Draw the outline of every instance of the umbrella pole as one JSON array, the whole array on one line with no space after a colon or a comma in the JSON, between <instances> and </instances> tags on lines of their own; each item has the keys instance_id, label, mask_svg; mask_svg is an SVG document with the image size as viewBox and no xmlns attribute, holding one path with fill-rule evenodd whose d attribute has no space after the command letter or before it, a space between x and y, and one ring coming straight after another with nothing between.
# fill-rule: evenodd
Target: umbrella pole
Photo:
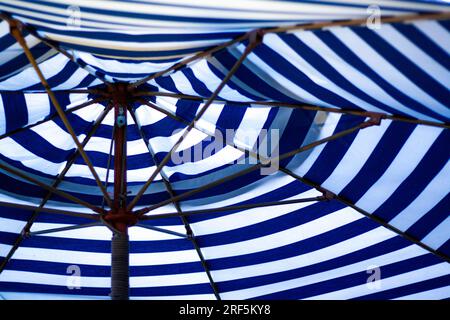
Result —
<instances>
[{"instance_id":1,"label":"umbrella pole","mask_svg":"<svg viewBox=\"0 0 450 320\"><path fill-rule=\"evenodd\" d=\"M111 300L129 300L129 238L127 233L123 232L115 231L113 233L111 247Z\"/></svg>"},{"instance_id":2,"label":"umbrella pole","mask_svg":"<svg viewBox=\"0 0 450 320\"><path fill-rule=\"evenodd\" d=\"M127 155L126 150L126 140L127 112L126 105L127 99L126 86L119 84L110 87L112 96L115 115L115 125L113 137L114 141L114 191L113 206L104 219L112 228L113 233L111 244L111 293L110 295L112 300L129 300L129 243L128 228L137 222L136 216L131 212L126 210L127 191L126 176L127 165L126 160Z\"/></svg>"}]
</instances>

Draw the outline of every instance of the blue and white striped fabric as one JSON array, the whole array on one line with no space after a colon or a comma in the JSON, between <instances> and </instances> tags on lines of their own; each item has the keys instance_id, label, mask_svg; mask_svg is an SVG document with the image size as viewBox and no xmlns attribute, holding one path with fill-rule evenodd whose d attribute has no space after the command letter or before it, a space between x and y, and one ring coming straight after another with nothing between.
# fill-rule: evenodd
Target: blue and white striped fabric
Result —
<instances>
[{"instance_id":1,"label":"blue and white striped fabric","mask_svg":"<svg viewBox=\"0 0 450 320\"><path fill-rule=\"evenodd\" d=\"M335 0L315 1L306 0L284 1L242 0L225 1L221 3L204 0L200 1L163 0L151 1L108 1L107 7L103 1L40 0L26 1L15 1L1 0L0 10L11 13L22 21L38 27L39 34L56 41L69 48L108 57L125 59L172 60L224 42L244 32L255 28L334 20L365 18L372 13L367 7L376 5L381 15L386 16L424 12L434 12L448 10L448 5L439 1L396 1L371 0L361 1Z\"/></svg>"},{"instance_id":2,"label":"blue and white striped fabric","mask_svg":"<svg viewBox=\"0 0 450 320\"><path fill-rule=\"evenodd\" d=\"M380 125L366 128L283 160L280 166L330 191L376 218L370 218L336 200L310 202L191 215L187 218L222 299L450 299L450 265L444 257L450 257L450 129L384 119ZM375 30L360 26L268 33L245 61L175 152L184 162L169 161L136 206L136 210L170 199L162 178L168 179L177 196L246 169L257 162L244 150L254 150L260 133L276 129L279 134L278 153L282 154L362 123L365 117L283 107L283 103L301 103L325 107L372 111L443 123L450 123L450 20L426 20L382 25ZM74 55L75 62L48 47L32 34L25 33L27 43L65 111L98 97L92 93L63 91L104 88L103 82L133 82L164 69L190 55L229 40L255 28L368 17L367 4L378 4L382 16L449 11L450 6L442 1L266 1L254 0L218 2L202 1L110 1L107 10L103 1L45 1L0 1L0 10L34 28L39 36L54 41ZM22 51L10 35L6 21L0 23L0 163L22 171L50 186L77 149ZM110 230L103 225L26 237L0 275L0 295L6 299L107 299L110 291ZM180 217L150 219L154 215L177 212L171 203L147 213L148 219L131 228L130 282L132 299L215 299L214 293L192 242L174 233L187 233ZM128 114L127 136L129 201L133 198L202 107L204 102L158 95L141 97L183 121L179 121L136 101L133 105L136 121ZM266 176L255 171L180 201L181 210L186 211L316 197L322 193L281 171ZM207 99L241 55L248 43L244 41L140 86L138 90L165 93L179 93ZM109 178L108 191L112 191L113 170L107 171L114 117L110 111L84 148L103 183ZM99 207L103 196L82 157L78 157L57 188ZM0 169L0 202L39 206L47 191ZM34 212L0 206L0 259L6 256ZM80 142L85 139L93 124L107 106L108 101L100 101L67 114ZM32 232L93 222L89 219L39 212L31 228ZM54 194L44 207L93 214L90 210ZM382 220L439 253L434 254L374 221ZM80 289L73 288L73 267L81 270ZM238 149L221 140L231 128L235 132L230 140ZM188 158L197 150L210 150L205 158ZM372 282L368 279L379 270L382 281ZM40 122L36 125L11 135L6 133ZM145 226L163 228L171 233L150 230ZM262 103L276 101L281 106L267 106Z\"/></svg>"}]
</instances>

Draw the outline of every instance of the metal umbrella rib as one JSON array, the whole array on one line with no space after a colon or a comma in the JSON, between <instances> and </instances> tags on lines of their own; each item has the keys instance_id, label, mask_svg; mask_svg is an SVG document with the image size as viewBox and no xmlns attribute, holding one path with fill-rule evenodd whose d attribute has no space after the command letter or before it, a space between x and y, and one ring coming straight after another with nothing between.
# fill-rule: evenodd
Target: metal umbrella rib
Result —
<instances>
[{"instance_id":1,"label":"metal umbrella rib","mask_svg":"<svg viewBox=\"0 0 450 320\"><path fill-rule=\"evenodd\" d=\"M205 104L200 110L185 130L178 140L164 158L138 193L128 206L126 210L132 210L141 197L162 169L169 161L173 153L183 141L189 133L194 127L196 121L198 121L207 110L214 100L219 94L223 88L240 66L246 58L251 52L262 40L261 35L257 33L253 33L252 39L239 59L232 67L208 100Z\"/></svg>"},{"instance_id":2,"label":"metal umbrella rib","mask_svg":"<svg viewBox=\"0 0 450 320\"><path fill-rule=\"evenodd\" d=\"M366 116L371 112L345 108L334 108L317 106L299 103L276 101L254 101L248 102L228 100L215 99L214 103L223 103L232 106L234 105L247 106L251 105L260 106L283 107L311 111L319 111L358 116ZM450 129L450 123L418 119L407 116L376 112L383 118L386 119L414 124L426 125L429 126ZM149 92L141 91L134 94L136 97L155 96L169 97L176 98L180 100L204 101L208 98L198 96L165 92ZM167 115L171 113L143 99L140 99L139 101L164 113Z\"/></svg>"},{"instance_id":3,"label":"metal umbrella rib","mask_svg":"<svg viewBox=\"0 0 450 320\"><path fill-rule=\"evenodd\" d=\"M217 300L221 300L220 294L216 284L213 279L207 262L196 239L193 231L185 215L181 209L179 202L175 201L173 203L177 211L176 216L180 218L186 230L186 238L190 240L195 249L200 261L209 281L214 294ZM140 125L134 110L130 106L129 110L132 117L135 123L139 130L141 138L145 143L152 158L154 163L158 164L153 150ZM163 171L161 171L161 174L165 188L171 199L176 195L175 194L170 183L168 178L165 176ZM151 229L150 227L147 228Z\"/></svg>"},{"instance_id":4,"label":"metal umbrella rib","mask_svg":"<svg viewBox=\"0 0 450 320\"><path fill-rule=\"evenodd\" d=\"M47 194L42 200L39 207L35 208L32 215L23 228L10 250L7 254L0 267L0 273L6 266L11 259L14 253L23 241L25 235L31 228L38 215L42 211L46 211L52 213L56 213L67 214L67 215L84 217L84 218L92 216L88 214L72 213L68 211L62 210L51 210L44 207L50 199L53 193L53 190L49 190ZM72 166L79 155L78 149L77 148L69 158L64 168L58 175L54 182L52 183L52 187L56 189L63 180L65 176ZM85 146L93 135L94 135L101 123L108 113L111 108L107 107L105 109L96 120L88 133L82 143L83 146ZM98 219L98 214L96 218Z\"/></svg>"},{"instance_id":5,"label":"metal umbrella rib","mask_svg":"<svg viewBox=\"0 0 450 320\"><path fill-rule=\"evenodd\" d=\"M111 206L112 204L111 200L105 189L102 184L99 177L94 168L89 158L86 153L69 121L59 103L58 100L52 91L39 67L27 45L25 40L19 27L14 21L9 21L11 28L11 33L23 49L27 57L37 74L42 84L56 109L58 114L79 150L80 153L104 196L107 203Z\"/></svg>"},{"instance_id":6,"label":"metal umbrella rib","mask_svg":"<svg viewBox=\"0 0 450 320\"><path fill-rule=\"evenodd\" d=\"M60 117L77 148L68 158L64 168L50 185L28 172L14 167L6 162L0 160L0 169L14 176L48 191L38 205L0 201L0 206L28 210L33 212L0 265L0 273L4 271L25 238L98 226L106 226L114 233L111 242L111 299L116 300L127 300L130 296L130 243L128 233L129 227L135 226L189 240L194 248L216 299L222 300L217 283L213 278L210 265L205 257L190 224L192 216L270 207L322 201L336 201L358 212L372 221L445 261L450 263L450 257L438 249L434 249L407 231L401 230L382 218L364 210L353 201L326 188L320 184L297 174L284 166L278 167L279 171L316 190L323 195L301 198L296 197L274 201L259 202L245 201L223 207L182 211L181 201L270 165L274 161L279 162L316 147L379 124L385 120L396 121L450 130L450 123L433 117L428 120L417 119L407 115L375 112L346 108L323 107L310 104L278 101L256 101L250 102L226 100L218 97L222 90L232 79L234 75L250 54L262 41L264 35L298 31L317 30L333 27L348 27L364 25L368 19L356 19L260 28L240 35L233 39L194 54L166 68L131 83L110 83L104 79L117 79L85 65L58 43L41 36L35 28L0 12L0 17L10 24L10 32L23 50L57 112L42 120L2 134L0 140ZM240 146L196 125L213 103L250 107L263 106L349 115L367 118L359 124L334 133L328 136L275 157L265 157L254 151ZM232 147L257 160L256 164L234 173L185 192L177 194L164 170L173 155L194 128ZM181 93L149 91L146 83L187 67L192 63L209 57L232 46L247 43L245 50L228 71L209 97L205 97ZM24 38L23 29L105 84L103 89L90 89L52 90ZM133 102L138 102L184 124L186 129L160 162L158 161L133 107ZM127 187L127 109L133 119L156 167L129 202ZM94 205L58 188L78 156L82 157L103 196L101 206ZM106 182L101 180L85 150L87 144L113 107L114 121L106 171ZM84 140L80 141L66 115L105 100L109 103L93 123ZM160 96L189 101L197 101L204 104L191 120L169 111L146 99ZM90 219L92 222L34 231L30 231L40 212ZM425 14L410 14L380 18L381 23L411 22L431 19L436 21L450 18L450 12ZM157 203L145 203L143 208L135 208L153 184L158 175L161 175L168 198ZM48 207L48 203L54 194L92 210L92 214ZM65 111L57 100L59 94L90 94L98 96ZM145 221L163 219L179 217L187 234L145 224ZM107 190L114 149L114 191L112 196ZM154 210L173 203L176 211L164 213L154 213ZM1 95L45 92L0 91Z\"/></svg>"},{"instance_id":7,"label":"metal umbrella rib","mask_svg":"<svg viewBox=\"0 0 450 320\"><path fill-rule=\"evenodd\" d=\"M148 207L143 208L136 211L139 216L141 216L151 211L173 202L181 200L219 185L223 183L252 172L270 164L268 163L259 162L259 163L251 166L234 174L228 176L218 180L214 181L196 189L188 191L170 199L162 201L161 202ZM324 143L335 140L350 134L358 130L370 127L370 126L377 125L377 122L371 119L357 125L329 136L306 145L299 148L283 154L272 159L266 159L272 161L281 161L302 152L306 151Z\"/></svg>"}]
</instances>

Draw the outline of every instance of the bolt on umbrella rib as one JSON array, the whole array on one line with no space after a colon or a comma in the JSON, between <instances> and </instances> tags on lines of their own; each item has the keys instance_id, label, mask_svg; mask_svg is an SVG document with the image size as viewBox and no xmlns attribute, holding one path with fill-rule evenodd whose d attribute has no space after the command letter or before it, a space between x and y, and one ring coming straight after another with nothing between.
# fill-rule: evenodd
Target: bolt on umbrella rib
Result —
<instances>
[{"instance_id":1,"label":"bolt on umbrella rib","mask_svg":"<svg viewBox=\"0 0 450 320\"><path fill-rule=\"evenodd\" d=\"M38 76L43 86L46 90L53 104L65 126L79 150L79 151L95 180L98 186L102 192L105 198L107 203L111 206L112 202L109 196L103 186L98 175L84 149L79 141L77 136L69 121L59 103L56 97L53 93L40 69L35 60L25 41L21 32L18 26L10 22L11 29L11 33L23 49L28 59L32 65Z\"/></svg>"},{"instance_id":2,"label":"bolt on umbrella rib","mask_svg":"<svg viewBox=\"0 0 450 320\"><path fill-rule=\"evenodd\" d=\"M371 220L415 244L426 250L436 256L450 263L450 257L447 255L439 251L432 248L413 236L399 229L392 225L388 222L381 218L372 214L357 206L351 201L339 195L337 195L311 180L307 179L296 174L290 170L280 166L279 170L301 182L312 187L321 192L326 192L331 195L331 198L335 199L345 205L355 210Z\"/></svg>"},{"instance_id":3,"label":"bolt on umbrella rib","mask_svg":"<svg viewBox=\"0 0 450 320\"><path fill-rule=\"evenodd\" d=\"M180 215L187 216L220 212L258 208L273 206L285 205L302 203L309 202L323 201L328 199L323 196L318 196L314 197L300 199L284 200L268 202L256 203L252 204L234 205L217 208L206 209L196 210L184 211L180 213L176 212L165 213L145 216L141 216L140 220L154 220L158 219L176 217Z\"/></svg>"},{"instance_id":4,"label":"bolt on umbrella rib","mask_svg":"<svg viewBox=\"0 0 450 320\"><path fill-rule=\"evenodd\" d=\"M174 216L180 217L184 226L186 230L186 235L183 235L184 237L189 239L193 245L198 255L203 268L207 276L212 289L215 296L217 300L221 300L219 292L216 284L213 279L207 263L196 240L191 227L189 223L184 215L178 202L173 202L177 212ZM130 106L129 109L130 113L135 123L138 128L141 138L146 145L149 153L152 158L154 163L157 164L157 160L146 136L139 124L137 117L133 109ZM166 190L170 197L172 198L174 197L174 193L170 183L162 171L161 174Z\"/></svg>"},{"instance_id":5,"label":"bolt on umbrella rib","mask_svg":"<svg viewBox=\"0 0 450 320\"><path fill-rule=\"evenodd\" d=\"M32 128L39 125L52 120L58 117L58 113L55 113L47 118L39 121L35 123L27 125L27 126L15 129L0 135L0 140L10 136L14 134L19 133ZM66 110L65 113L71 113L99 102L106 100L104 99L100 99L96 98L98 99L93 99L79 105Z\"/></svg>"},{"instance_id":6,"label":"bolt on umbrella rib","mask_svg":"<svg viewBox=\"0 0 450 320\"><path fill-rule=\"evenodd\" d=\"M189 133L193 128L196 121L198 121L215 99L229 80L237 70L246 58L256 46L260 43L257 39L257 35L255 35L255 39L247 46L244 52L225 77L221 82L204 106L200 110L181 136L167 154L135 197L131 202L127 208L128 211L131 211L144 193L162 169L169 161L173 153L183 141Z\"/></svg>"},{"instance_id":7,"label":"bolt on umbrella rib","mask_svg":"<svg viewBox=\"0 0 450 320\"><path fill-rule=\"evenodd\" d=\"M159 203L136 211L139 217L153 210L175 201L179 201L183 199L203 191L239 177L259 169L269 164L264 162L259 162L259 163L251 166L234 174L212 182L205 185L199 188L186 192L171 199L165 200ZM381 119L371 118L370 119L357 125L329 136L288 152L276 157L268 159L270 161L275 161L279 162L290 157L313 148L324 143L335 140L350 134L358 130L370 127L375 125L379 125Z\"/></svg>"}]
</instances>

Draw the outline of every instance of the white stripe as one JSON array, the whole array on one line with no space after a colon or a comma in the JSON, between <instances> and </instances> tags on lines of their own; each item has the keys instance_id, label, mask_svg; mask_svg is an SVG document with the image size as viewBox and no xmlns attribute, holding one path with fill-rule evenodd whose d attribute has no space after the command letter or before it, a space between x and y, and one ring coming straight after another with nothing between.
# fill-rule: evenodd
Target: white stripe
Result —
<instances>
[{"instance_id":1,"label":"white stripe","mask_svg":"<svg viewBox=\"0 0 450 320\"><path fill-rule=\"evenodd\" d=\"M373 212L385 202L395 191L405 179L409 176L419 163L439 135L442 131L442 129L423 126L417 126L396 156L390 165L383 174L355 204L368 212Z\"/></svg>"},{"instance_id":2,"label":"white stripe","mask_svg":"<svg viewBox=\"0 0 450 320\"><path fill-rule=\"evenodd\" d=\"M444 50L450 56L450 43L447 41L440 41L448 37L448 31L444 28L436 21L419 21L414 23L414 26L417 28L438 46Z\"/></svg>"},{"instance_id":3,"label":"white stripe","mask_svg":"<svg viewBox=\"0 0 450 320\"><path fill-rule=\"evenodd\" d=\"M89 76L89 73L85 70L81 68L77 68L72 74L66 81L61 83L53 88L51 89L56 90L70 89L78 87L83 80L85 80L85 78Z\"/></svg>"},{"instance_id":4,"label":"white stripe","mask_svg":"<svg viewBox=\"0 0 450 320\"><path fill-rule=\"evenodd\" d=\"M222 81L222 77L220 78L216 76L214 72L210 68L207 60L203 59L191 66L191 69L197 79L201 81L208 89L209 91L214 92L219 85ZM219 96L226 100L235 101L251 101L249 98L243 95L236 90L225 84L222 90L220 91Z\"/></svg>"},{"instance_id":5,"label":"white stripe","mask_svg":"<svg viewBox=\"0 0 450 320\"><path fill-rule=\"evenodd\" d=\"M149 107L145 105L141 105L140 107L136 108L135 113L138 123L139 121L139 126L144 126L151 125L160 121L164 119L166 116L165 114L155 109Z\"/></svg>"},{"instance_id":6,"label":"white stripe","mask_svg":"<svg viewBox=\"0 0 450 320\"><path fill-rule=\"evenodd\" d=\"M79 51L75 51L74 54L76 57L82 60L89 65L97 68L106 72L122 73L128 76L132 75L136 73L143 74L151 74L159 71L164 70L176 62L160 62L156 63L150 62L137 62L129 63L108 59L106 60L98 58L93 55L86 52Z\"/></svg>"},{"instance_id":7,"label":"white stripe","mask_svg":"<svg viewBox=\"0 0 450 320\"><path fill-rule=\"evenodd\" d=\"M181 72L175 72L170 75L170 77L178 91L182 92L182 93L196 96L200 95L193 88L188 78L186 77L184 73L180 71Z\"/></svg>"},{"instance_id":8,"label":"white stripe","mask_svg":"<svg viewBox=\"0 0 450 320\"><path fill-rule=\"evenodd\" d=\"M193 285L205 283L208 283L208 278L204 272L200 272L196 273L176 274L167 275L153 276L130 277L130 288L142 288L167 287L181 285ZM32 284L63 286L65 287L71 284L71 274L63 275L22 271L10 270L6 270L0 274L0 281L9 282ZM111 281L110 277L101 277L83 276L83 268L80 269L81 274L77 281L77 285L86 288L109 288L111 285Z\"/></svg>"},{"instance_id":9,"label":"white stripe","mask_svg":"<svg viewBox=\"0 0 450 320\"><path fill-rule=\"evenodd\" d=\"M146 167L138 169L128 170L127 173L127 182L142 182L146 181L151 176L153 172L156 168L156 165L151 167ZM88 166L79 164L73 164L69 170L66 174L66 177L78 177L85 178L93 180L94 179L90 170ZM97 173L101 181L106 181L107 168L99 167L93 167ZM114 170L110 168L109 172L109 176L112 177L114 176ZM161 180L160 174L158 174L155 180Z\"/></svg>"},{"instance_id":10,"label":"white stripe","mask_svg":"<svg viewBox=\"0 0 450 320\"><path fill-rule=\"evenodd\" d=\"M288 61L297 69L306 75L316 84L338 95L360 107L370 111L378 112L381 111L379 108L354 95L342 88L316 69L298 53L290 47L277 35L268 35L264 43L270 47ZM294 35L298 37L304 33L301 32Z\"/></svg>"},{"instance_id":11,"label":"white stripe","mask_svg":"<svg viewBox=\"0 0 450 320\"><path fill-rule=\"evenodd\" d=\"M442 108L441 103L437 101L404 75L382 56L364 41L349 28L333 28L329 30L346 45L348 49L352 51L358 56L372 69L381 77L385 79L388 83L393 84L403 93L413 99L419 102L427 108L433 110ZM407 112L408 115L422 119L432 120L434 119L415 111Z\"/></svg>"},{"instance_id":12,"label":"white stripe","mask_svg":"<svg viewBox=\"0 0 450 320\"><path fill-rule=\"evenodd\" d=\"M43 234L42 236L75 239L97 240L102 241L111 241L111 232L106 226L94 226L81 229L55 232ZM152 230L136 226L134 226L129 228L129 233L130 241L157 241L179 239L181 238L178 236L162 232ZM32 225L31 232L35 232L49 230L59 228L75 226L76 225L53 223L36 222ZM178 232L182 234L186 232L183 225L175 226L165 226L159 228L171 231Z\"/></svg>"},{"instance_id":13,"label":"white stripe","mask_svg":"<svg viewBox=\"0 0 450 320\"><path fill-rule=\"evenodd\" d=\"M436 61L419 47L413 43L407 38L404 36L392 26L388 24L384 24L380 30L374 30L375 33L389 43L398 50L406 57L426 73L449 90L450 90L450 72ZM448 117L450 116L450 111L448 107L444 106L436 111ZM450 33L447 33L446 39L450 37Z\"/></svg>"},{"instance_id":14,"label":"white stripe","mask_svg":"<svg viewBox=\"0 0 450 320\"><path fill-rule=\"evenodd\" d=\"M47 94L24 94L25 101L28 113L28 124L35 123L43 119L50 114L50 102Z\"/></svg>"},{"instance_id":15,"label":"white stripe","mask_svg":"<svg viewBox=\"0 0 450 320\"><path fill-rule=\"evenodd\" d=\"M393 299L394 300L437 300L446 299L450 298L450 284L449 286L445 286L443 287L425 291L420 292L408 295Z\"/></svg>"},{"instance_id":16,"label":"white stripe","mask_svg":"<svg viewBox=\"0 0 450 320\"><path fill-rule=\"evenodd\" d=\"M176 173L180 173L190 175L194 175L199 174L224 166L228 164L232 164L243 155L243 152L229 146L226 146L213 155L207 157L203 157L204 153L197 156L203 156L200 160L193 162L196 159L188 159L181 164L173 167L164 166L164 173L169 177ZM183 159L176 159L181 161Z\"/></svg>"},{"instance_id":17,"label":"white stripe","mask_svg":"<svg viewBox=\"0 0 450 320\"><path fill-rule=\"evenodd\" d=\"M0 217L0 232L5 232L19 234L24 226L26 225L26 221L24 221L9 219Z\"/></svg>"},{"instance_id":18,"label":"white stripe","mask_svg":"<svg viewBox=\"0 0 450 320\"><path fill-rule=\"evenodd\" d=\"M235 136L233 141L236 145L246 149L252 149L257 141L258 138L271 109L272 108L247 108L240 124L236 131Z\"/></svg>"},{"instance_id":19,"label":"white stripe","mask_svg":"<svg viewBox=\"0 0 450 320\"><path fill-rule=\"evenodd\" d=\"M194 127L203 132L208 133L214 135L216 130L216 125L221 115L223 109L225 105L224 103L212 103L206 110L199 120L196 122ZM196 114L203 108L205 104L200 104Z\"/></svg>"},{"instance_id":20,"label":"white stripe","mask_svg":"<svg viewBox=\"0 0 450 320\"><path fill-rule=\"evenodd\" d=\"M54 163L39 157L29 151L16 142L8 137L0 140L0 153L4 156L12 160L19 161L25 166L29 168L34 169L40 172L46 173L51 175L55 175L60 172L65 162L61 163Z\"/></svg>"},{"instance_id":21,"label":"white stripe","mask_svg":"<svg viewBox=\"0 0 450 320\"><path fill-rule=\"evenodd\" d=\"M41 293L31 292L32 293L26 292L0 292L0 296L8 300L102 300L109 299L109 297L105 296L78 295L52 294Z\"/></svg>"},{"instance_id":22,"label":"white stripe","mask_svg":"<svg viewBox=\"0 0 450 320\"><path fill-rule=\"evenodd\" d=\"M18 74L11 77L5 80L0 82L0 90L20 90L33 85L40 83L40 80L33 68L27 68ZM58 74L66 65L70 61L64 55L60 54L53 57L41 63L39 66L45 78L48 79Z\"/></svg>"},{"instance_id":23,"label":"white stripe","mask_svg":"<svg viewBox=\"0 0 450 320\"><path fill-rule=\"evenodd\" d=\"M262 80L266 82L275 89L290 97L310 104L322 106L333 107L332 105L326 103L285 77L267 64L256 55L254 53L250 53L244 62L244 65L249 68L252 72ZM245 50L245 46L239 45L235 48L242 54ZM265 38L271 36L268 33Z\"/></svg>"},{"instance_id":24,"label":"white stripe","mask_svg":"<svg viewBox=\"0 0 450 320\"><path fill-rule=\"evenodd\" d=\"M363 284L353 287L316 296L309 298L316 300L321 300L350 299L387 290L404 286L439 277L450 273L450 264L443 262L435 265L404 273L384 279L381 279L381 288L378 290L371 289L367 284Z\"/></svg>"},{"instance_id":25,"label":"white stripe","mask_svg":"<svg viewBox=\"0 0 450 320\"><path fill-rule=\"evenodd\" d=\"M302 145L306 145L315 141L317 141L332 135L338 124L341 117L341 115L336 113L329 113L326 117L326 121L322 124L317 124L313 123ZM313 165L326 145L326 143L320 145L315 147L308 152L304 152L296 155L293 160L289 163L288 168L298 175L303 176L310 170ZM325 115L325 113L318 112L314 120L318 120Z\"/></svg>"},{"instance_id":26,"label":"white stripe","mask_svg":"<svg viewBox=\"0 0 450 320\"><path fill-rule=\"evenodd\" d=\"M433 248L438 248L443 245L449 240L450 220L450 216L449 216L441 223L436 227L423 239L422 238L422 242L428 245Z\"/></svg>"},{"instance_id":27,"label":"white stripe","mask_svg":"<svg viewBox=\"0 0 450 320\"><path fill-rule=\"evenodd\" d=\"M56 262L72 264L80 264L104 266L110 266L111 262L111 255L109 253L74 251L70 250L50 249L25 247L20 247L15 253L15 259L44 261L51 262ZM199 259L195 250L183 250L181 251L149 253L134 253L130 254L130 266L142 266L157 265L174 264L188 262L195 262Z\"/></svg>"},{"instance_id":28,"label":"white stripe","mask_svg":"<svg viewBox=\"0 0 450 320\"><path fill-rule=\"evenodd\" d=\"M411 246L373 258L338 268L290 280L244 289L222 293L221 296L224 299L247 299L251 298L283 291L295 288L299 288L324 281L330 280L363 271L365 271L368 266L374 265L381 266L379 267L425 254L425 251L416 246Z\"/></svg>"},{"instance_id":29,"label":"white stripe","mask_svg":"<svg viewBox=\"0 0 450 320\"><path fill-rule=\"evenodd\" d=\"M48 121L30 129L32 130L48 142L48 143L57 148L66 151L71 150L77 148L74 141L68 132L63 129L53 121ZM86 135L82 134L77 137L79 141L83 141Z\"/></svg>"},{"instance_id":30,"label":"white stripe","mask_svg":"<svg viewBox=\"0 0 450 320\"><path fill-rule=\"evenodd\" d=\"M404 105L391 96L375 82L370 79L370 78L348 63L339 56L319 38L315 34L314 32L299 32L295 34L300 39L325 60L344 77L350 82L357 85L358 89L382 103L391 107L393 107L402 112L409 113L415 113L415 111Z\"/></svg>"},{"instance_id":31,"label":"white stripe","mask_svg":"<svg viewBox=\"0 0 450 320\"><path fill-rule=\"evenodd\" d=\"M345 208L314 220L301 225L297 226L278 232L257 238L233 243L201 248L205 259L212 259L242 255L269 250L310 238L339 227L361 219L362 215L349 208Z\"/></svg>"},{"instance_id":32,"label":"white stripe","mask_svg":"<svg viewBox=\"0 0 450 320\"><path fill-rule=\"evenodd\" d=\"M109 154L110 148L111 138L106 138L95 136L93 136L85 146L85 151L91 151L100 152L105 154ZM147 154L148 150L145 144L141 138L137 140L131 140L127 141L127 156L132 156L136 155ZM114 155L114 147L111 154ZM146 166L143 163L142 166Z\"/></svg>"},{"instance_id":33,"label":"white stripe","mask_svg":"<svg viewBox=\"0 0 450 320\"><path fill-rule=\"evenodd\" d=\"M381 242L397 236L385 228L380 227L370 231L341 242L336 243L320 249L300 255L268 262L221 270L213 270L212 275L215 281L225 281L249 278L265 275L274 274L313 265L324 262L364 249Z\"/></svg>"},{"instance_id":34,"label":"white stripe","mask_svg":"<svg viewBox=\"0 0 450 320\"><path fill-rule=\"evenodd\" d=\"M3 103L3 100L0 94L0 134L2 134L6 133L6 120L5 111Z\"/></svg>"},{"instance_id":35,"label":"white stripe","mask_svg":"<svg viewBox=\"0 0 450 320\"><path fill-rule=\"evenodd\" d=\"M316 202L306 202L304 203L290 204L258 208L243 210L237 213L193 223L191 223L191 226L197 236L206 235L235 230L270 220L309 206ZM199 210L209 208L219 208L242 201L246 198L258 196L260 192L271 193L271 189L265 191L261 190L254 190L259 193L254 194L252 190L239 196L233 197L234 198L225 197L225 200L209 205L197 207L198 206L192 206L192 210ZM289 198L282 200L288 200L299 199L317 196L320 194L314 189L310 189L310 190ZM183 210L187 211L189 207L183 202ZM257 187L262 188L266 186L270 188L270 183L268 183ZM276 185L280 183L274 182Z\"/></svg>"},{"instance_id":36,"label":"white stripe","mask_svg":"<svg viewBox=\"0 0 450 320\"><path fill-rule=\"evenodd\" d=\"M341 160L332 173L322 185L326 189L330 190L336 194L339 194L345 187L359 172L365 164L383 136L392 121L383 120L380 125L367 128L359 131L353 142Z\"/></svg>"},{"instance_id":37,"label":"white stripe","mask_svg":"<svg viewBox=\"0 0 450 320\"><path fill-rule=\"evenodd\" d=\"M406 230L424 216L439 202L447 195L450 189L450 161L445 165L442 169L415 199L402 211L390 221L390 223L401 230Z\"/></svg>"},{"instance_id":38,"label":"white stripe","mask_svg":"<svg viewBox=\"0 0 450 320\"><path fill-rule=\"evenodd\" d=\"M15 42L15 43L1 51L0 60L0 66L5 64L16 58L24 53L19 43ZM31 49L40 43L42 41L33 36L29 35L25 37L25 41L28 47ZM4 35L9 34L9 25L6 21L0 24L1 31ZM5 34L4 31L8 31Z\"/></svg>"},{"instance_id":39,"label":"white stripe","mask_svg":"<svg viewBox=\"0 0 450 320\"><path fill-rule=\"evenodd\" d=\"M183 211L206 209L229 206L252 199L277 190L294 181L295 179L281 172L278 172L274 174L258 180L239 189L231 191L227 193L216 196L207 197L196 200L187 200L180 203ZM322 194L313 190L315 189L311 189L306 192L299 194L299 197L317 196ZM298 197L297 196L291 198Z\"/></svg>"}]
</instances>

